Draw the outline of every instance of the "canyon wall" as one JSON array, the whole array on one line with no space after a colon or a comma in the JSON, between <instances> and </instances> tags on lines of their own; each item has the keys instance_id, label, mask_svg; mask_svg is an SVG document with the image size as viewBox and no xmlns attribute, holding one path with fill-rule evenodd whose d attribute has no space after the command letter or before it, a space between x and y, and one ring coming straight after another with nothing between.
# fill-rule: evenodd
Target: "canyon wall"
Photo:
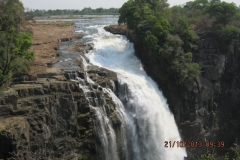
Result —
<instances>
[{"instance_id":1,"label":"canyon wall","mask_svg":"<svg viewBox=\"0 0 240 160\"><path fill-rule=\"evenodd\" d=\"M96 129L95 123L97 114L93 109L103 107L106 111L108 117L117 134L120 130L119 128L121 124L115 109L116 107L111 98L102 89L107 88L116 93L117 79L116 73L105 69L94 66L89 66L87 70L75 71L62 71L62 73L48 73L39 75L35 77L27 75L15 81L10 88L7 88L0 100L0 159L6 159L10 158L21 159L61 159L70 160L74 159L85 160L85 159L94 160L100 158L104 159L97 150L103 148L101 137ZM87 75L94 81L94 84L88 82ZM107 131L107 126L103 126Z\"/></svg>"},{"instance_id":2,"label":"canyon wall","mask_svg":"<svg viewBox=\"0 0 240 160\"><path fill-rule=\"evenodd\" d=\"M217 154L220 158L227 150L232 154L231 148L235 142L240 143L236 140L240 138L239 127L240 129L240 110L239 112L240 101L240 45L239 41L234 41L225 52L218 43L218 38L205 34L199 34L200 38L197 43L198 47L198 51L193 54L193 61L197 63L201 66L202 70L201 74L196 78L193 84L186 87L177 84L170 80L166 81L166 80L159 64L156 59L155 54L151 51L145 45L138 41L134 32L130 30L120 28L117 26L104 27L109 32L116 34L126 35L130 41L134 42L135 53L140 59L142 62L145 70L158 84L164 95L167 99L170 108L173 113L180 132L184 141L198 143L202 143L202 147L196 147L196 145L187 147L187 151L192 155L187 158L190 159L197 159L202 154L210 153L211 154ZM207 146L206 141L210 141L215 142L216 146L214 147Z\"/></svg>"}]
</instances>

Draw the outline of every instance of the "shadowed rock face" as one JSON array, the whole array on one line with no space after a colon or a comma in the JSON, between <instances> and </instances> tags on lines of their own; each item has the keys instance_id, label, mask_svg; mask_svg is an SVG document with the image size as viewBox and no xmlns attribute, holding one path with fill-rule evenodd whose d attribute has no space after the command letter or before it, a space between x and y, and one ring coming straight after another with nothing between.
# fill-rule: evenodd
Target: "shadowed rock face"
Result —
<instances>
[{"instance_id":1,"label":"shadowed rock face","mask_svg":"<svg viewBox=\"0 0 240 160\"><path fill-rule=\"evenodd\" d=\"M96 142L100 143L93 123L95 115L91 107L108 106L108 115L115 130L119 133L120 121L116 115L112 100L110 96L103 92L103 88L108 88L116 93L117 79L116 73L105 69L94 66L90 66L86 71L76 72L68 71L58 74L42 74L33 81L19 81L12 85L12 88L9 88L0 99L0 159L12 158L21 159L61 159L70 160L75 158L95 160L100 159L97 150L97 146ZM91 84L87 82L86 72L95 83ZM81 81L70 81L69 77L79 77ZM82 87L87 88L87 93L78 85L81 82ZM96 100L91 102L91 99Z\"/></svg>"},{"instance_id":2,"label":"shadowed rock face","mask_svg":"<svg viewBox=\"0 0 240 160\"><path fill-rule=\"evenodd\" d=\"M199 35L200 39L198 42L198 51L192 55L195 62L199 63L202 68L202 73L195 81L193 85L184 88L172 82L164 80L164 75L153 53L149 50L135 38L134 32L128 30L124 31L116 26L111 26L109 27L105 27L106 30L115 34L125 34L134 44L136 54L142 61L145 70L158 84L168 101L169 106L173 113L184 141L202 141L205 147L205 141L223 141L226 146L215 149L213 148L208 148L209 153L219 153L223 153L232 146L236 139L240 139L240 134L239 130L240 126L240 111L239 113L240 100L240 43L237 41L230 45L228 53L221 49L216 38L208 35ZM194 147L187 148L191 153L200 155L206 153L206 147L194 148Z\"/></svg>"}]
</instances>

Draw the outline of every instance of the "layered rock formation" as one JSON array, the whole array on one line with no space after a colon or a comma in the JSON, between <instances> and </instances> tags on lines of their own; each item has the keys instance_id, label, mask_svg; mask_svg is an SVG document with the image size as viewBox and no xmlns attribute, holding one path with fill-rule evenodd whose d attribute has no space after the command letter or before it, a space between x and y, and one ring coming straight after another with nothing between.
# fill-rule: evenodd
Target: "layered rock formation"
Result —
<instances>
[{"instance_id":1,"label":"layered rock formation","mask_svg":"<svg viewBox=\"0 0 240 160\"><path fill-rule=\"evenodd\" d=\"M225 151L229 151L235 141L240 138L240 134L239 130L240 126L240 111L239 113L240 96L239 92L240 88L240 43L237 41L230 46L227 52L223 51L219 45L218 40L214 37L206 35L199 35L200 39L198 42L198 52L192 54L195 62L199 63L202 68L202 73L195 81L193 86L184 87L164 80L164 75L153 53L149 50L135 38L137 36L131 31L127 30L123 31L121 26L119 30L117 26L111 26L109 27L105 27L106 30L115 34L122 34L127 36L134 44L136 54L142 61L145 70L158 84L167 99L169 106L173 113L184 141L193 142L202 142L202 147L188 147L187 149L191 154L188 159L197 159L202 154L209 153L213 154L218 153L220 157ZM214 147L207 147L205 141L210 141L215 142L216 146ZM223 145L218 145L220 141Z\"/></svg>"},{"instance_id":2,"label":"layered rock formation","mask_svg":"<svg viewBox=\"0 0 240 160\"><path fill-rule=\"evenodd\" d=\"M24 79L18 79L4 94L0 99L0 159L6 159L10 158L14 159L63 159L67 160L78 159L82 160L89 159L89 160L104 159L97 151L102 145L94 122L97 116L94 108L102 107L106 109L110 122L117 133L120 129L120 121L117 115L115 107L111 97L103 90L108 88L116 93L117 79L116 73L96 66L85 66L79 61L82 67L80 71L64 71L60 73L49 73L38 75L36 78L25 74ZM91 79L94 83L89 83L89 76Z\"/></svg>"}]
</instances>

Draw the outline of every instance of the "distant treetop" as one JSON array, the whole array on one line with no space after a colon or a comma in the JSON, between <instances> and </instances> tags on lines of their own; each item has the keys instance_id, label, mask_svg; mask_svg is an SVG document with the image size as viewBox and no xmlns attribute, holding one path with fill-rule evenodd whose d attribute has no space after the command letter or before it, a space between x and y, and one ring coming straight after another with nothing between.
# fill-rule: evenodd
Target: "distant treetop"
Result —
<instances>
[{"instance_id":1,"label":"distant treetop","mask_svg":"<svg viewBox=\"0 0 240 160\"><path fill-rule=\"evenodd\" d=\"M119 14L118 8L111 8L107 9L103 8L99 8L93 9L89 7L86 7L81 10L70 9L66 9L46 10L37 10L39 9L29 11L29 10L26 12L33 12L35 16L39 16L54 15L112 15Z\"/></svg>"}]
</instances>

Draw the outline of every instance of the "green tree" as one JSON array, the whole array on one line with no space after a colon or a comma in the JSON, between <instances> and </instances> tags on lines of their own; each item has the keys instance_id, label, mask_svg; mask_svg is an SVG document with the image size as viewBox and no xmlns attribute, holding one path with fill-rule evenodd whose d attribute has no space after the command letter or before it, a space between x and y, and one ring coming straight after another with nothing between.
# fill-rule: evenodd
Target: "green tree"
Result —
<instances>
[{"instance_id":1,"label":"green tree","mask_svg":"<svg viewBox=\"0 0 240 160\"><path fill-rule=\"evenodd\" d=\"M168 77L171 79L179 79L176 83L185 85L189 85L200 73L201 69L199 65L197 63L193 63L192 60L192 53L190 52L184 53L184 52L181 46L182 46L183 42L178 35L168 35L166 39L166 41L163 47L159 51L159 63L163 63L165 65L171 67L164 69L167 71L164 71L172 76Z\"/></svg>"},{"instance_id":2,"label":"green tree","mask_svg":"<svg viewBox=\"0 0 240 160\"><path fill-rule=\"evenodd\" d=\"M232 41L232 40L240 38L239 37L240 33L239 29L233 26L229 25L227 25L227 26L223 28L219 36L220 41L226 44L226 45L230 45Z\"/></svg>"},{"instance_id":3,"label":"green tree","mask_svg":"<svg viewBox=\"0 0 240 160\"><path fill-rule=\"evenodd\" d=\"M19 31L20 29L20 25L24 20L24 8L22 3L18 0L6 0L4 1L0 1L1 5L0 6L0 31L11 31L15 30Z\"/></svg>"},{"instance_id":4,"label":"green tree","mask_svg":"<svg viewBox=\"0 0 240 160\"><path fill-rule=\"evenodd\" d=\"M183 44L183 48L185 52L191 52L192 50L196 50L198 46L194 45L194 40L195 42L198 38L198 37L193 30L189 28L188 24L185 19L180 18L178 23L175 27L175 32L179 35L181 39L184 43Z\"/></svg>"},{"instance_id":5,"label":"green tree","mask_svg":"<svg viewBox=\"0 0 240 160\"><path fill-rule=\"evenodd\" d=\"M145 39L146 42L148 47L150 48L148 49L155 50L155 52L158 48L158 39L153 35L147 35Z\"/></svg>"},{"instance_id":6,"label":"green tree","mask_svg":"<svg viewBox=\"0 0 240 160\"><path fill-rule=\"evenodd\" d=\"M166 16L165 17L167 18L171 25L177 24L179 19L185 14L185 10L182 6L178 5L176 5L168 9L169 10L168 13L170 13Z\"/></svg>"},{"instance_id":7,"label":"green tree","mask_svg":"<svg viewBox=\"0 0 240 160\"><path fill-rule=\"evenodd\" d=\"M206 8L209 4L208 0L197 0L193 1L187 2L185 6L184 7L184 8L197 10L198 9L202 10Z\"/></svg>"},{"instance_id":8,"label":"green tree","mask_svg":"<svg viewBox=\"0 0 240 160\"><path fill-rule=\"evenodd\" d=\"M103 13L104 9L101 7L99 8L97 8L96 11L98 13Z\"/></svg>"},{"instance_id":9,"label":"green tree","mask_svg":"<svg viewBox=\"0 0 240 160\"><path fill-rule=\"evenodd\" d=\"M123 5L119 10L120 16L118 22L119 24L126 23L127 23L128 28L131 29L135 29L139 23L141 19L140 12L141 12L139 7L132 1L128 1L123 4Z\"/></svg>"},{"instance_id":10,"label":"green tree","mask_svg":"<svg viewBox=\"0 0 240 160\"><path fill-rule=\"evenodd\" d=\"M153 30L154 35L158 38L159 41L164 42L168 34L169 34L170 26L169 22L164 18L162 18L161 21L155 24Z\"/></svg>"},{"instance_id":11,"label":"green tree","mask_svg":"<svg viewBox=\"0 0 240 160\"><path fill-rule=\"evenodd\" d=\"M226 26L234 15L238 12L238 8L237 7L234 3L221 2L219 3L218 1L213 3L207 8L207 13L211 14L209 15L216 18L216 23L223 24L225 26Z\"/></svg>"},{"instance_id":12,"label":"green tree","mask_svg":"<svg viewBox=\"0 0 240 160\"><path fill-rule=\"evenodd\" d=\"M1 4L0 11L7 11L3 14L0 14L0 19L4 21L0 21L0 77L0 90L8 85L12 77L18 74L22 73L26 73L30 69L29 65L29 61L34 60L34 52L28 50L32 44L32 35L28 33L24 33L20 30L23 26L24 20L24 15L22 3L17 0L6 0ZM9 17L9 19L6 18Z\"/></svg>"},{"instance_id":13,"label":"green tree","mask_svg":"<svg viewBox=\"0 0 240 160\"><path fill-rule=\"evenodd\" d=\"M28 33L22 33L16 34L17 33L12 34L9 34L5 32L0 34L0 40L1 38L0 45L0 58L1 56L0 65L0 72L1 76L0 81L0 86L2 86L8 81L15 75L21 73L25 73L30 70L29 63L29 61L34 59L34 52L27 50L31 47L32 43L32 35Z\"/></svg>"}]
</instances>

